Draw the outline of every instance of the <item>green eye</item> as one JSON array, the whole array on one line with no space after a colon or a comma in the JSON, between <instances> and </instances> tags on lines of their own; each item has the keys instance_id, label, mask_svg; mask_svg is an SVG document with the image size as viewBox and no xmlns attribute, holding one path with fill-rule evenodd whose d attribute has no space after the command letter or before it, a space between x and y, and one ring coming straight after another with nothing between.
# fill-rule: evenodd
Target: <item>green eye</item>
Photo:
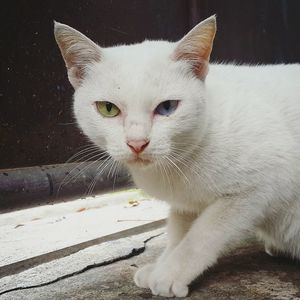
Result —
<instances>
[{"instance_id":1,"label":"green eye","mask_svg":"<svg viewBox=\"0 0 300 300\"><path fill-rule=\"evenodd\" d=\"M120 113L120 109L117 106L110 102L106 101L97 101L96 104L97 109L100 114L105 117L115 117Z\"/></svg>"}]
</instances>

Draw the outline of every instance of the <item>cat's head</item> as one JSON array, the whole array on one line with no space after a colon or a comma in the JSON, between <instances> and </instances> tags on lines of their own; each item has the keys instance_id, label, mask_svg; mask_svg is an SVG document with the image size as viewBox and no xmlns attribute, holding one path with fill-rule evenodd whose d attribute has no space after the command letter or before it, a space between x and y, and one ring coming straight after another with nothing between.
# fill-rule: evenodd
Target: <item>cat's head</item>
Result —
<instances>
[{"instance_id":1,"label":"cat's head","mask_svg":"<svg viewBox=\"0 0 300 300\"><path fill-rule=\"evenodd\" d=\"M214 15L199 24L178 42L156 41L147 41L137 44L103 48L94 43L84 35L70 27L59 23L55 23L55 36L68 70L69 79L75 90L74 99L74 112L78 123L84 132L96 145L105 150L115 159L132 167L154 166L158 163L165 163L169 165L181 159L184 163L184 154L197 147L205 129L206 119L206 106L204 82L208 69L208 64L216 29L216 21Z\"/></svg>"}]
</instances>

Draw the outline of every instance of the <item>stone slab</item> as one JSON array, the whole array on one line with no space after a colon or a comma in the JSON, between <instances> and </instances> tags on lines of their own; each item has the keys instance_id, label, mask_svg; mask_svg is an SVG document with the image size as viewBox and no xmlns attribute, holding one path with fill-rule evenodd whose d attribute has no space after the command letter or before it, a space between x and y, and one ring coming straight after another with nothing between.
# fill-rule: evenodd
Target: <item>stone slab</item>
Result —
<instances>
[{"instance_id":1,"label":"stone slab","mask_svg":"<svg viewBox=\"0 0 300 300\"><path fill-rule=\"evenodd\" d=\"M125 230L153 222L165 218L167 214L167 206L163 203L150 198L144 194L139 190L132 189L127 191L118 192L82 199L75 200L71 202L49 205L8 213L0 214L0 268L6 266L17 264L30 264L30 259L42 256L52 252L67 249L72 250L71 247L84 242L90 241ZM69 254L67 250L59 253Z\"/></svg>"},{"instance_id":2,"label":"stone slab","mask_svg":"<svg viewBox=\"0 0 300 300\"><path fill-rule=\"evenodd\" d=\"M209 270L192 284L189 299L194 300L220 300L224 299L245 300L266 300L270 299L281 300L300 300L300 266L298 262L285 258L270 257L263 250L261 246L255 243L251 243L240 248L220 259L217 265ZM146 246L146 251L130 258L94 268L82 273L42 287L25 289L1 295L0 300L70 299L78 300L82 299L113 300L124 300L165 299L161 297L152 296L149 290L136 287L132 279L137 267L152 261L162 250L166 242L166 235L160 235L149 241ZM78 258L73 263L78 263Z\"/></svg>"}]
</instances>

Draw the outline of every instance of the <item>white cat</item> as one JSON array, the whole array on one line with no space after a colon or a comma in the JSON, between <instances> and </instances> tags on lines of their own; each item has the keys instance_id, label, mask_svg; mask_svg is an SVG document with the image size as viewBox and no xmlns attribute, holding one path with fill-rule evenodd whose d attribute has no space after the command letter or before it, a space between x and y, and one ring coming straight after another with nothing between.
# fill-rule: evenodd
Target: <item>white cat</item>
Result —
<instances>
[{"instance_id":1,"label":"white cat","mask_svg":"<svg viewBox=\"0 0 300 300\"><path fill-rule=\"evenodd\" d=\"M205 270L216 262L221 254L255 232L264 243L267 251L282 251L294 257L300 258L300 65L248 66L224 65L211 65L208 74L208 64L216 28L216 21L214 16L200 23L177 43L162 41L148 41L138 44L105 48L101 48L76 30L59 23L55 23L55 35L66 64L70 81L75 88L74 111L78 123L90 140L110 154L112 158L127 166L137 186L143 189L150 195L169 202L171 207L168 222L168 246L157 262L141 268L135 275L135 281L138 286L150 289L154 295L185 297L188 293L188 285Z\"/></svg>"}]
</instances>

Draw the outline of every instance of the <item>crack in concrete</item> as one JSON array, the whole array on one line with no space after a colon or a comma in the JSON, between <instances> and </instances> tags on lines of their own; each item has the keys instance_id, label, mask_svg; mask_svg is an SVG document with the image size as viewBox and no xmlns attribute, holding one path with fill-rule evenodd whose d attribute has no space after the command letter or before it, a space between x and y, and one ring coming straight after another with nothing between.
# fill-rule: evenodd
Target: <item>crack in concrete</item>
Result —
<instances>
[{"instance_id":1,"label":"crack in concrete","mask_svg":"<svg viewBox=\"0 0 300 300\"><path fill-rule=\"evenodd\" d=\"M131 252L125 255L112 259L99 263L91 264L93 265L88 265L85 267L77 271L58 277L57 278L50 281L39 284L26 286L22 286L10 289L0 292L0 296L14 291L23 290L42 287L50 285L71 277L81 274L91 269L109 265L114 263L117 262L125 260L141 254L145 251L146 247L146 244L151 240L157 237L162 235L164 233L161 233L150 237L143 241L144 245L142 247L138 248L133 248Z\"/></svg>"}]
</instances>

